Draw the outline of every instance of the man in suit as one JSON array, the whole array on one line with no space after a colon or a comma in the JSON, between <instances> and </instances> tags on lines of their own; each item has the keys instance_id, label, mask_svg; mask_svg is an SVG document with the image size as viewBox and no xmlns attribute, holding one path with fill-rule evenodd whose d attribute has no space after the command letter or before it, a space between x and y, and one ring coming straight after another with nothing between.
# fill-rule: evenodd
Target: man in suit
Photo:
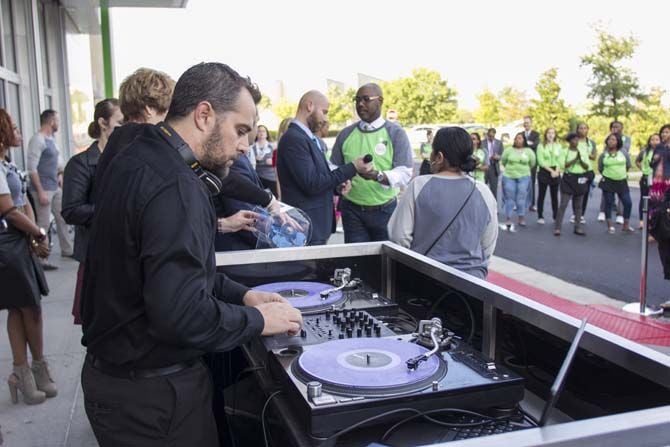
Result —
<instances>
[{"instance_id":1,"label":"man in suit","mask_svg":"<svg viewBox=\"0 0 670 447\"><path fill-rule=\"evenodd\" d=\"M524 116L523 121L524 132L523 133L525 146L531 148L535 154L540 139L540 136L538 132L532 129L532 118L529 116ZM528 202L529 210L534 212L536 211L535 200L536 202L535 188L537 169L537 167L533 167L531 171L531 181L529 187Z\"/></svg>"},{"instance_id":2,"label":"man in suit","mask_svg":"<svg viewBox=\"0 0 670 447\"><path fill-rule=\"evenodd\" d=\"M496 131L492 126L486 133L486 137L482 143L482 147L486 151L486 155L489 159L489 169L486 170L486 183L488 183L491 193L496 200L498 200L498 180L500 177L500 159L502 158L503 148L502 141L496 139Z\"/></svg>"},{"instance_id":3,"label":"man in suit","mask_svg":"<svg viewBox=\"0 0 670 447\"><path fill-rule=\"evenodd\" d=\"M330 101L319 91L308 91L300 100L296 116L277 145L282 149L277 152L277 166L283 202L301 209L310 217L312 224L311 245L322 245L326 243L332 231L333 223L333 197L336 188L351 179L358 173L369 173L372 169L372 164L363 162L363 156L331 171L315 134L326 120Z\"/></svg>"}]
</instances>

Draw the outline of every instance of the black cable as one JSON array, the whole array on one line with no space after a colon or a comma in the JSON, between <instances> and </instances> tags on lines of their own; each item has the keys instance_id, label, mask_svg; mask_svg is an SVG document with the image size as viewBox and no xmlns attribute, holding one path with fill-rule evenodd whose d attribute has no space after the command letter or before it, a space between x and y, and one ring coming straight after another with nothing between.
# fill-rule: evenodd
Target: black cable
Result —
<instances>
[{"instance_id":1,"label":"black cable","mask_svg":"<svg viewBox=\"0 0 670 447\"><path fill-rule=\"evenodd\" d=\"M432 423L451 428L466 427L470 427L482 425L497 421L505 420L509 419L509 416L501 417L493 417L467 410L451 408L444 408L417 413L396 423L385 432L380 441L383 442L391 435L391 433L401 426L415 419L422 417ZM482 418L482 421L471 423L451 423L435 419L428 416L429 415L439 413L460 413Z\"/></svg>"},{"instance_id":2,"label":"black cable","mask_svg":"<svg viewBox=\"0 0 670 447\"><path fill-rule=\"evenodd\" d=\"M442 302L446 298L450 295L456 295L462 302L465 306L469 316L470 320L470 332L466 340L466 343L471 344L473 338L475 333L476 323L475 317L472 308L465 298L459 292L452 290L446 292L437 299L433 305L429 310L427 314L429 318L437 309Z\"/></svg>"},{"instance_id":3,"label":"black cable","mask_svg":"<svg viewBox=\"0 0 670 447\"><path fill-rule=\"evenodd\" d=\"M335 439L363 425L378 419L394 414L404 412L420 413L420 411L412 408L402 408L393 410L379 414L356 423L337 432L325 438L319 437L312 437L312 439L325 442Z\"/></svg>"},{"instance_id":4,"label":"black cable","mask_svg":"<svg viewBox=\"0 0 670 447\"><path fill-rule=\"evenodd\" d=\"M264 405L261 414L261 418L262 428L264 439L265 447L269 447L269 446L266 427L265 420L265 414L268 406L272 399L277 395L283 392L282 390L279 390L274 392L269 396Z\"/></svg>"},{"instance_id":5,"label":"black cable","mask_svg":"<svg viewBox=\"0 0 670 447\"><path fill-rule=\"evenodd\" d=\"M539 426L539 421L533 416L529 413L520 405L517 406L519 410L523 415L531 424L535 426Z\"/></svg>"}]
</instances>

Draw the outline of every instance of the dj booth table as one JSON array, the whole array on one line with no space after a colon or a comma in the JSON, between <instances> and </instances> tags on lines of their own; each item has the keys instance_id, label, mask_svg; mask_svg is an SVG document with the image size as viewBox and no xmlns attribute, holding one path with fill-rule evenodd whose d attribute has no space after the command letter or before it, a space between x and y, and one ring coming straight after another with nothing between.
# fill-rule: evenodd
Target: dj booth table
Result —
<instances>
[{"instance_id":1,"label":"dj booth table","mask_svg":"<svg viewBox=\"0 0 670 447\"><path fill-rule=\"evenodd\" d=\"M536 395L548 396L548 388L580 323L574 318L527 298L470 276L389 242L217 253L217 266L248 286L284 281L327 281L335 269L350 268L353 276L361 279L364 284L383 298L398 305L399 309L420 319L431 317L427 313L443 312L449 329L453 325L460 327L454 331L491 361L513 369L526 380L525 396L521 404L527 408L542 406ZM451 446L608 446L670 446L670 357L664 354L588 324L567 385L558 405L562 418L550 420L551 425L444 444ZM319 445L305 430L304 415L295 412L295 403L282 393L273 397L271 404L276 414L280 415L284 432L294 445L304 446ZM277 388L277 381L259 354L259 342L242 348L266 397ZM463 314L461 301L469 311Z\"/></svg>"}]
</instances>

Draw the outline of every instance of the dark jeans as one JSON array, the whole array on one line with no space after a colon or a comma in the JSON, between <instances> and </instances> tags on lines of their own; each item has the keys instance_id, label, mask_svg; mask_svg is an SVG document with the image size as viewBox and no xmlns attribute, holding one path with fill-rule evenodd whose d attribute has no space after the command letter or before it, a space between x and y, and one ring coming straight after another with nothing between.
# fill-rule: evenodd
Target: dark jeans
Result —
<instances>
[{"instance_id":1,"label":"dark jeans","mask_svg":"<svg viewBox=\"0 0 670 447\"><path fill-rule=\"evenodd\" d=\"M82 372L82 384L86 414L100 447L162 446L195 446L218 447L217 430L212 411L212 382L204 365L200 361L191 367L170 375L152 378L131 380L110 376L91 366L86 360Z\"/></svg>"},{"instance_id":2,"label":"dark jeans","mask_svg":"<svg viewBox=\"0 0 670 447\"><path fill-rule=\"evenodd\" d=\"M531 170L530 184L529 184L527 197L526 202L527 200L527 208L535 206L536 200L536 196L535 187L536 183L537 171L537 167L533 167Z\"/></svg>"},{"instance_id":3,"label":"dark jeans","mask_svg":"<svg viewBox=\"0 0 670 447\"><path fill-rule=\"evenodd\" d=\"M485 174L486 181L492 194L496 200L498 200L497 195L499 179L499 176L496 168L490 167Z\"/></svg>"},{"instance_id":4,"label":"dark jeans","mask_svg":"<svg viewBox=\"0 0 670 447\"><path fill-rule=\"evenodd\" d=\"M380 241L388 240L388 233L387 228L388 222L397 205L397 199L394 199L387 204L376 207L367 207L357 205L343 198L341 206L342 210L342 222L345 239L345 243L350 243Z\"/></svg>"},{"instance_id":5,"label":"dark jeans","mask_svg":"<svg viewBox=\"0 0 670 447\"><path fill-rule=\"evenodd\" d=\"M562 223L568 203L572 199L573 210L575 213L575 222L574 226L575 230L581 229L581 218L582 202L586 195L573 196L567 193L561 192L561 198L555 222L555 229L560 230L562 225Z\"/></svg>"},{"instance_id":6,"label":"dark jeans","mask_svg":"<svg viewBox=\"0 0 670 447\"><path fill-rule=\"evenodd\" d=\"M618 193L616 194L619 198L621 203L623 203L623 216L625 220L630 219L632 207L632 202L629 190L626 190L622 193ZM607 220L611 220L612 210L615 206L615 192L603 191L603 195L605 200L605 207L604 212Z\"/></svg>"},{"instance_id":7,"label":"dark jeans","mask_svg":"<svg viewBox=\"0 0 670 447\"><path fill-rule=\"evenodd\" d=\"M544 203L546 195L547 188L551 189L550 190L550 194L552 210L552 216L554 220L556 219L558 207L558 192L560 184L552 185L538 181L538 188L539 190L537 206L538 212L538 218L543 218L544 207Z\"/></svg>"}]
</instances>

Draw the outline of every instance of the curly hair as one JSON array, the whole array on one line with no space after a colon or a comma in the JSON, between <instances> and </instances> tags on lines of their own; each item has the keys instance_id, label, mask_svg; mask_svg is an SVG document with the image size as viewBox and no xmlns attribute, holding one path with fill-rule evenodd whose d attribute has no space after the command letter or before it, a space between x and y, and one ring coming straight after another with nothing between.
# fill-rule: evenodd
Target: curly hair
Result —
<instances>
[{"instance_id":1,"label":"curly hair","mask_svg":"<svg viewBox=\"0 0 670 447\"><path fill-rule=\"evenodd\" d=\"M13 144L14 140L14 130L11 117L10 116L5 109L0 108L0 149L8 148Z\"/></svg>"},{"instance_id":2,"label":"curly hair","mask_svg":"<svg viewBox=\"0 0 670 447\"><path fill-rule=\"evenodd\" d=\"M168 110L172 98L175 82L171 77L164 73L159 71L147 68L140 68L123 80L119 88L119 100L121 111L127 121L146 121L145 108L148 107L156 110L157 113L162 114Z\"/></svg>"}]
</instances>

